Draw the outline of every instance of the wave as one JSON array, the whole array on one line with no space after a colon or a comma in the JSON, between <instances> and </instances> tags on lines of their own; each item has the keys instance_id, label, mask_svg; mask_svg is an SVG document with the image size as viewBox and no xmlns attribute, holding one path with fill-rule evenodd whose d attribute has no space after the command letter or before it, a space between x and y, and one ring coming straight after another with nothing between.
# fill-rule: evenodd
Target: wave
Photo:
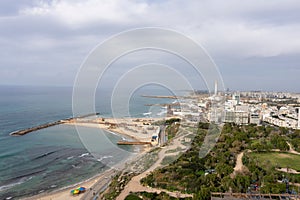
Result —
<instances>
[{"instance_id":1,"label":"wave","mask_svg":"<svg viewBox=\"0 0 300 200\"><path fill-rule=\"evenodd\" d=\"M90 154L88 153L84 153L80 155L79 158L81 158L85 156L88 156Z\"/></svg>"},{"instance_id":2,"label":"wave","mask_svg":"<svg viewBox=\"0 0 300 200\"><path fill-rule=\"evenodd\" d=\"M32 176L27 178L22 178L15 182L5 185L0 186L0 192L11 188L18 185L22 184L32 179L33 178Z\"/></svg>"},{"instance_id":3,"label":"wave","mask_svg":"<svg viewBox=\"0 0 300 200\"><path fill-rule=\"evenodd\" d=\"M100 173L100 174L98 173L95 175L87 179L83 180L79 182L73 183L75 184L68 185L61 187L55 191L62 191L66 189L72 188L76 186L81 185L83 183L85 183L91 180L92 180L100 175L105 172L105 170ZM104 169L106 168L101 168Z\"/></svg>"},{"instance_id":4,"label":"wave","mask_svg":"<svg viewBox=\"0 0 300 200\"><path fill-rule=\"evenodd\" d=\"M15 180L21 180L25 179L28 180L32 179L33 175L36 175L46 171L46 168L42 169L40 169L27 173L24 171L19 173L22 175L18 175L7 180L10 182L18 182Z\"/></svg>"},{"instance_id":5,"label":"wave","mask_svg":"<svg viewBox=\"0 0 300 200\"><path fill-rule=\"evenodd\" d=\"M73 168L80 169L81 167L80 166L72 165Z\"/></svg>"},{"instance_id":6,"label":"wave","mask_svg":"<svg viewBox=\"0 0 300 200\"><path fill-rule=\"evenodd\" d=\"M0 154L0 159L2 159L12 157L20 154L21 151L18 149L15 148L9 151L2 151Z\"/></svg>"},{"instance_id":7,"label":"wave","mask_svg":"<svg viewBox=\"0 0 300 200\"><path fill-rule=\"evenodd\" d=\"M118 137L118 134L115 134L117 133L110 131L106 131L114 135L117 135Z\"/></svg>"},{"instance_id":8,"label":"wave","mask_svg":"<svg viewBox=\"0 0 300 200\"><path fill-rule=\"evenodd\" d=\"M54 153L58 151L52 151L50 152L44 153L44 154L36 157L31 160L35 160L45 157Z\"/></svg>"},{"instance_id":9,"label":"wave","mask_svg":"<svg viewBox=\"0 0 300 200\"><path fill-rule=\"evenodd\" d=\"M123 140L124 136L123 138L122 135L118 133L113 132L108 130L104 130L107 132L113 135L120 137L122 137L123 141L124 139Z\"/></svg>"},{"instance_id":10,"label":"wave","mask_svg":"<svg viewBox=\"0 0 300 200\"><path fill-rule=\"evenodd\" d=\"M165 109L160 112L156 114L158 115L156 116L161 116L167 113L167 111Z\"/></svg>"},{"instance_id":11,"label":"wave","mask_svg":"<svg viewBox=\"0 0 300 200\"><path fill-rule=\"evenodd\" d=\"M103 161L101 160L108 158L112 158L114 156L104 156L99 159L96 160L100 162Z\"/></svg>"},{"instance_id":12,"label":"wave","mask_svg":"<svg viewBox=\"0 0 300 200\"><path fill-rule=\"evenodd\" d=\"M152 112L147 112L142 114L145 116L147 116L152 114Z\"/></svg>"}]
</instances>

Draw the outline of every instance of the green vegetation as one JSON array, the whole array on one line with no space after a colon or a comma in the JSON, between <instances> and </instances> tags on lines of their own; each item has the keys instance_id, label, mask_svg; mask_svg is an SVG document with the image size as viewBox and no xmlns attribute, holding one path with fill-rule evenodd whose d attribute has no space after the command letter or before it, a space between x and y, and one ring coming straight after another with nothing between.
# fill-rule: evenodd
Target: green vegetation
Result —
<instances>
[{"instance_id":1,"label":"green vegetation","mask_svg":"<svg viewBox=\"0 0 300 200\"><path fill-rule=\"evenodd\" d=\"M166 153L172 153L181 152L183 149L181 147L177 147L177 148L166 151Z\"/></svg>"},{"instance_id":2,"label":"green vegetation","mask_svg":"<svg viewBox=\"0 0 300 200\"><path fill-rule=\"evenodd\" d=\"M166 192L161 192L160 194L154 193L141 192L137 193L133 193L129 195L124 199L127 200L189 200L192 198L178 198L172 197L165 193Z\"/></svg>"},{"instance_id":3,"label":"green vegetation","mask_svg":"<svg viewBox=\"0 0 300 200\"><path fill-rule=\"evenodd\" d=\"M210 199L210 192L228 192L228 191L245 193L253 189L254 185L258 185L260 193L283 193L286 191L285 184L280 182L284 177L288 178L290 182L299 183L300 179L300 175L294 174L289 174L275 170L275 166L282 167L289 167L300 171L300 156L284 153L289 150L288 141L297 149L299 148L300 132L269 126L256 126L254 125L240 126L232 124L225 124L216 144L210 152L203 159L199 155L199 151L206 136L205 141L210 140L213 142L218 134L220 128L216 125L212 125L200 123L196 131L196 135L192 142L190 149L185 152L175 161L171 164L155 171L145 178L141 180L142 184L152 187L162 188L171 191L179 191L183 193L189 193L194 195L194 199ZM242 171L233 175L233 169L236 163L236 156L243 151L244 153L243 161L244 167ZM275 149L282 152L273 152ZM289 188L293 189L294 185ZM248 150L252 150L251 154ZM171 159L166 157L167 160Z\"/></svg>"},{"instance_id":4,"label":"green vegetation","mask_svg":"<svg viewBox=\"0 0 300 200\"><path fill-rule=\"evenodd\" d=\"M207 129L203 129L199 128L197 131L197 135L194 139L191 145L191 148L181 156L172 164L156 171L152 173L147 177L142 180L142 184L143 183L152 187L157 187L164 188L171 191L181 191L189 193L199 193L204 192L200 188L201 185L207 188L211 191L214 190L215 185L218 185L221 189L221 179L215 174L210 174L206 176L203 175L203 171L207 168L205 166L206 164L205 159L201 159L199 156L199 151L202 143L207 132ZM229 165L230 170L222 172L227 175L228 171L232 171L233 167ZM216 164L214 159L210 156L212 160L209 159L209 162ZM215 191L219 191L217 188Z\"/></svg>"},{"instance_id":5,"label":"green vegetation","mask_svg":"<svg viewBox=\"0 0 300 200\"><path fill-rule=\"evenodd\" d=\"M158 125L156 126L163 125L170 125L176 122L180 122L182 120L179 118L169 118L171 119L156 121L152 124L154 125Z\"/></svg>"},{"instance_id":6,"label":"green vegetation","mask_svg":"<svg viewBox=\"0 0 300 200\"><path fill-rule=\"evenodd\" d=\"M126 166L129 170L129 171L133 171L137 173L141 173L148 169L150 167L157 161L158 157L158 153L160 149L161 148L155 148L153 149L136 161L133 162Z\"/></svg>"},{"instance_id":7,"label":"green vegetation","mask_svg":"<svg viewBox=\"0 0 300 200\"><path fill-rule=\"evenodd\" d=\"M177 156L165 156L161 163L163 165L171 164L173 162L177 159Z\"/></svg>"},{"instance_id":8,"label":"green vegetation","mask_svg":"<svg viewBox=\"0 0 300 200\"><path fill-rule=\"evenodd\" d=\"M175 137L175 136L177 133L179 129L180 125L179 123L173 123L169 125L168 125L165 130L166 135L168 136L168 140L170 140Z\"/></svg>"},{"instance_id":9,"label":"green vegetation","mask_svg":"<svg viewBox=\"0 0 300 200\"><path fill-rule=\"evenodd\" d=\"M289 134L288 135L289 139L290 137L290 142L293 147L296 151L300 152L300 130L296 130L294 131Z\"/></svg>"},{"instance_id":10,"label":"green vegetation","mask_svg":"<svg viewBox=\"0 0 300 200\"><path fill-rule=\"evenodd\" d=\"M154 148L148 153L143 156L136 162L131 163L126 166L126 170L124 170L124 173L120 173L116 176L114 178L109 186L108 190L103 195L102 199L105 200L111 200L116 199L116 198L121 192L124 188L124 187L131 179L133 177L138 174L143 172L147 169L154 164L158 157L157 155L160 149L161 148ZM134 171L132 172L127 172L129 171Z\"/></svg>"},{"instance_id":11,"label":"green vegetation","mask_svg":"<svg viewBox=\"0 0 300 200\"><path fill-rule=\"evenodd\" d=\"M300 171L300 155L288 153L290 143L295 150L299 150L300 146L300 131L268 126L257 126L253 125L241 126L230 124L225 124L222 128L221 134L219 137L220 127L214 124L199 123L197 130L190 127L185 127L179 131L179 124L171 120L166 131L171 138L184 133L190 136L192 140L190 148L179 156L167 156L162 160L162 164L167 166L155 170L146 177L141 180L142 184L152 187L166 189L170 191L179 191L183 193L193 194L193 199L198 199L203 200L210 199L211 192L239 192L244 193L248 192L273 193L286 193L286 185L282 182L283 178L287 178L291 183L300 183L300 174L291 174L276 170L276 168L288 168ZM111 184L109 191L104 195L104 199L114 199L124 187L124 185L135 175L132 173L126 173L114 179ZM157 154L160 148L157 148L145 156L138 162L130 166L132 170L138 173L142 172L157 160ZM140 192L131 194L126 197L127 200L148 199L177 199L164 193L159 194L153 193ZM237 157L241 152L245 152L242 161L244 166L241 171L233 173ZM208 149L213 148L207 155L203 156L199 153L203 146ZM297 187L290 184L290 190L298 191ZM217 137L219 141L213 146L208 146L215 143ZM175 151L176 150L169 150L169 153Z\"/></svg>"},{"instance_id":12,"label":"green vegetation","mask_svg":"<svg viewBox=\"0 0 300 200\"><path fill-rule=\"evenodd\" d=\"M138 196L134 194L131 194L129 195L124 199L127 200L141 200L143 199Z\"/></svg>"},{"instance_id":13,"label":"green vegetation","mask_svg":"<svg viewBox=\"0 0 300 200\"><path fill-rule=\"evenodd\" d=\"M252 159L256 159L259 166L261 166L267 168L273 167L276 168L290 168L300 171L300 155L291 154L289 153L283 153L275 152L269 153L250 153L249 155Z\"/></svg>"},{"instance_id":14,"label":"green vegetation","mask_svg":"<svg viewBox=\"0 0 300 200\"><path fill-rule=\"evenodd\" d=\"M168 138L168 140L172 140L170 139L174 138L178 131L180 126L180 119L176 118L172 118L165 121L165 123L166 127L165 132Z\"/></svg>"},{"instance_id":15,"label":"green vegetation","mask_svg":"<svg viewBox=\"0 0 300 200\"><path fill-rule=\"evenodd\" d=\"M129 172L131 173L125 172L122 174L120 173L116 176L114 178L109 186L109 187L108 191L106 191L102 198L104 200L112 200L116 199L116 198L121 192L124 188L126 184L130 181L132 177L136 175L135 173Z\"/></svg>"},{"instance_id":16,"label":"green vegetation","mask_svg":"<svg viewBox=\"0 0 300 200\"><path fill-rule=\"evenodd\" d=\"M175 136L179 129L181 120L180 118L170 118L170 119L158 121L154 122L153 125L158 125L156 126L165 125L166 127L165 132L168 137L168 140L172 139Z\"/></svg>"},{"instance_id":17,"label":"green vegetation","mask_svg":"<svg viewBox=\"0 0 300 200\"><path fill-rule=\"evenodd\" d=\"M171 118L165 121L166 126L167 125L170 125L176 122L180 122L182 120L179 118Z\"/></svg>"}]
</instances>

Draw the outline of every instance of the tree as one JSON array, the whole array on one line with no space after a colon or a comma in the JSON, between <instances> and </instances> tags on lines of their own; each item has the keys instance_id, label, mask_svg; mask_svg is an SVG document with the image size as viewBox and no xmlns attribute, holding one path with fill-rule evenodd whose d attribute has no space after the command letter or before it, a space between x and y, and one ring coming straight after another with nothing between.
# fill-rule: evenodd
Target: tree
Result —
<instances>
[{"instance_id":1,"label":"tree","mask_svg":"<svg viewBox=\"0 0 300 200\"><path fill-rule=\"evenodd\" d=\"M245 176L237 174L233 182L234 184L234 190L237 192L243 192L243 193L247 192L247 189L250 185L250 178L249 176Z\"/></svg>"},{"instance_id":2,"label":"tree","mask_svg":"<svg viewBox=\"0 0 300 200\"><path fill-rule=\"evenodd\" d=\"M227 164L221 163L220 163L216 165L216 171L220 176L222 178L226 176L231 174L234 170L233 167Z\"/></svg>"},{"instance_id":3,"label":"tree","mask_svg":"<svg viewBox=\"0 0 300 200\"><path fill-rule=\"evenodd\" d=\"M208 188L201 187L200 190L201 191L196 192L194 195L193 199L202 200L209 200L211 195L210 193L210 189Z\"/></svg>"},{"instance_id":4,"label":"tree","mask_svg":"<svg viewBox=\"0 0 300 200\"><path fill-rule=\"evenodd\" d=\"M227 176L225 177L221 180L221 184L223 189L225 192L230 190L228 189L233 186L233 180L229 177L231 176Z\"/></svg>"},{"instance_id":5,"label":"tree","mask_svg":"<svg viewBox=\"0 0 300 200\"><path fill-rule=\"evenodd\" d=\"M272 145L273 143L274 148L282 150L288 150L289 148L288 144L286 142L284 137L276 134L277 135L272 135L271 140Z\"/></svg>"},{"instance_id":6,"label":"tree","mask_svg":"<svg viewBox=\"0 0 300 200\"><path fill-rule=\"evenodd\" d=\"M284 127L279 127L280 134L282 135L286 135L288 133L288 129Z\"/></svg>"},{"instance_id":7,"label":"tree","mask_svg":"<svg viewBox=\"0 0 300 200\"><path fill-rule=\"evenodd\" d=\"M140 200L142 199L137 196L133 194L131 194L129 195L124 199L127 200Z\"/></svg>"},{"instance_id":8,"label":"tree","mask_svg":"<svg viewBox=\"0 0 300 200\"><path fill-rule=\"evenodd\" d=\"M250 150L256 150L256 151L260 152L264 150L264 146L259 142L257 142L252 144L251 144L250 148L252 149Z\"/></svg>"}]
</instances>

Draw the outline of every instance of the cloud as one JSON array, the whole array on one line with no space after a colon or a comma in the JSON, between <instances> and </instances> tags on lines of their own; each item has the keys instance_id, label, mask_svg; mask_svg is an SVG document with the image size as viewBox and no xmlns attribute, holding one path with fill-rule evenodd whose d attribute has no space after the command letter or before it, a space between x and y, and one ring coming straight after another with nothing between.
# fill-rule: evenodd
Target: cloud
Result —
<instances>
[{"instance_id":1,"label":"cloud","mask_svg":"<svg viewBox=\"0 0 300 200\"><path fill-rule=\"evenodd\" d=\"M236 84L230 74L236 74L237 69L246 69L253 65L256 70L248 71L248 80L255 80L258 66L262 71L271 71L274 79L282 77L282 68L299 68L300 58L300 11L300 0L274 0L270 1L252 0L230 0L226 1L220 0L192 0L187 2L178 0L155 1L139 0L50 0L30 1L26 0L16 1L2 0L0 4L0 44L2 48L0 52L0 68L21 66L29 70L46 70L41 63L53 66L53 71L70 71L74 73L88 53L99 43L115 34L128 29L153 26L173 29L187 35L205 47L227 77L230 82L230 88ZM271 61L266 62L265 58L273 59L279 57L286 61L276 64L277 71L273 71L274 65ZM13 73L13 70L6 70L4 75L0 74L0 81L11 81L8 76L9 72ZM51 84L51 78L52 71L48 71L48 83ZM292 71L286 70L284 75L289 76L293 75ZM295 87L291 83L287 83L286 87ZM293 61L286 59L293 55ZM73 84L69 77L67 84ZM266 73L262 73L266 77L270 75ZM32 78L31 82L35 81L34 75ZM20 59L16 60L17 55Z\"/></svg>"},{"instance_id":2,"label":"cloud","mask_svg":"<svg viewBox=\"0 0 300 200\"><path fill-rule=\"evenodd\" d=\"M72 1L53 1L47 2L43 1L38 3L38 5L20 10L20 14L24 15L37 16L46 16L54 18L61 21L66 24L72 27L80 27L89 25L92 23L101 22L105 21L105 23L130 23L132 19L144 13L145 9L147 8L147 4L139 2L118 0L110 1L112 0L104 0L100 2L96 0L78 1Z\"/></svg>"},{"instance_id":3,"label":"cloud","mask_svg":"<svg viewBox=\"0 0 300 200\"><path fill-rule=\"evenodd\" d=\"M273 27L258 26L254 26L249 23L241 21L237 22L219 21L215 21L203 25L202 31L200 30L191 30L191 35L195 35L197 39L197 33L199 34L198 39L212 52L218 55L225 55L243 57L254 57L252 56L271 57L283 54L300 53L300 41L298 35L300 32L300 25L272 26Z\"/></svg>"},{"instance_id":4,"label":"cloud","mask_svg":"<svg viewBox=\"0 0 300 200\"><path fill-rule=\"evenodd\" d=\"M211 52L221 54L228 53L228 46L231 46L231 55L235 54L246 57L253 56L274 56L287 53L300 53L300 42L298 38L300 31L300 24L295 20L291 20L295 17L300 17L299 11L300 5L299 1L288 0L284 2L279 0L269 1L249 0L241 2L236 0L226 1L215 0L211 1L189 1L187 4L180 1L157 1L153 2L120 0L105 0L100 2L96 0L76 1L66 0L64 1L40 1L37 5L21 9L19 13L24 16L47 18L54 20L71 29L78 29L82 32L86 29L93 27L97 29L117 27L121 30L132 27L153 26L158 26L171 28L188 34L207 47Z\"/></svg>"}]
</instances>

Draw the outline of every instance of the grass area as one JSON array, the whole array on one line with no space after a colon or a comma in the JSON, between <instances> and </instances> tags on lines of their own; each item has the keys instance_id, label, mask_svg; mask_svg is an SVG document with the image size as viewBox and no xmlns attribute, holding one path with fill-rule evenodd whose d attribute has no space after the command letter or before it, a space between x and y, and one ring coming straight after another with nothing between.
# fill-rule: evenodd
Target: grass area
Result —
<instances>
[{"instance_id":1,"label":"grass area","mask_svg":"<svg viewBox=\"0 0 300 200\"><path fill-rule=\"evenodd\" d=\"M167 165L173 163L177 158L178 160L179 155L177 156L165 156L162 161L161 164L163 165Z\"/></svg>"},{"instance_id":2,"label":"grass area","mask_svg":"<svg viewBox=\"0 0 300 200\"><path fill-rule=\"evenodd\" d=\"M170 153L181 152L183 149L180 147L176 147L178 148L168 150L165 152L166 154Z\"/></svg>"},{"instance_id":3,"label":"grass area","mask_svg":"<svg viewBox=\"0 0 300 200\"><path fill-rule=\"evenodd\" d=\"M250 155L252 158L257 159L257 163L262 167L271 165L271 167L282 168L286 168L286 167L294 169L298 171L300 171L300 155L291 154L289 153L269 152L265 153L262 152L258 153L251 153Z\"/></svg>"},{"instance_id":4,"label":"grass area","mask_svg":"<svg viewBox=\"0 0 300 200\"><path fill-rule=\"evenodd\" d=\"M112 200L116 199L116 198L121 192L124 188L126 184L130 181L132 177L136 175L135 173L129 172L131 173L126 172L122 174L120 173L114 177L109 186L108 190L104 192L103 197L100 199L105 200Z\"/></svg>"},{"instance_id":5,"label":"grass area","mask_svg":"<svg viewBox=\"0 0 300 200\"><path fill-rule=\"evenodd\" d=\"M148 169L150 167L157 161L158 157L158 152L162 149L158 148L154 148L139 159L131 163L127 166L129 170L130 171L134 171L136 173L141 173Z\"/></svg>"}]
</instances>

